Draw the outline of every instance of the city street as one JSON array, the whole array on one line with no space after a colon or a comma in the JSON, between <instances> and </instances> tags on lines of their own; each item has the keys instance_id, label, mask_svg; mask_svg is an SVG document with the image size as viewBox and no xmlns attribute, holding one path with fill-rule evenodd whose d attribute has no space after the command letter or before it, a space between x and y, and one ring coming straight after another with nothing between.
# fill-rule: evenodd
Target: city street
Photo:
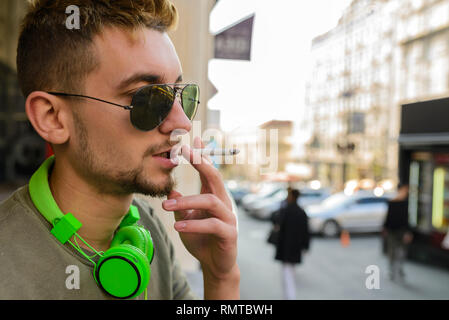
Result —
<instances>
[{"instance_id":1,"label":"city street","mask_svg":"<svg viewBox=\"0 0 449 320\"><path fill-rule=\"evenodd\" d=\"M381 252L381 245L380 236L375 234L367 235L352 235L349 247L341 247L339 239L324 239L320 237L312 237L310 252L304 256L303 263L296 267L297 299L436 299L449 299L449 270L439 268L408 261L405 266L406 280L404 284L393 283L389 280L387 259ZM274 260L274 247L266 243L266 238L272 223L253 219L240 208L239 217L239 248L238 261L241 272L241 299L282 299L281 264ZM371 275L364 272L369 265L377 265L380 270L380 289L367 289L365 285L366 279Z\"/></svg>"},{"instance_id":2,"label":"city street","mask_svg":"<svg viewBox=\"0 0 449 320\"><path fill-rule=\"evenodd\" d=\"M449 299L449 270L409 261L405 264L406 280L404 284L394 283L389 280L387 260L381 252L381 245L380 236L375 234L351 235L350 245L346 247L341 246L339 239L326 239L316 236L312 238L310 252L303 256L303 263L296 268L297 299L303 300L312 299L320 300L329 299ZM271 226L271 222L255 220L248 215L239 207L239 245L238 262L241 273L241 299L267 300L275 300L282 299L281 264L274 260L275 249L265 241ZM365 272L368 265L377 265L380 270L380 289L367 289L365 283L368 276ZM203 297L202 278L201 272L187 273L192 288L201 299ZM10 193L0 193L0 199L5 198Z\"/></svg>"}]
</instances>

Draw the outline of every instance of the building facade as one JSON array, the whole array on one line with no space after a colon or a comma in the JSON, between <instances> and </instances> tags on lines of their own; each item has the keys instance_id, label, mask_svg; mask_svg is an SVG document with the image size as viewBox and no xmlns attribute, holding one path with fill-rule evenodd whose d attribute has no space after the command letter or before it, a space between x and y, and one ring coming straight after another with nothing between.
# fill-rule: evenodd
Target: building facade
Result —
<instances>
[{"instance_id":1,"label":"building facade","mask_svg":"<svg viewBox=\"0 0 449 320\"><path fill-rule=\"evenodd\" d=\"M396 69L398 57L396 46L396 16L399 4L395 1L381 0L355 0L345 11L335 28L313 39L312 46L312 69L306 89L306 113L304 117L305 125L310 131L311 138L306 147L305 160L313 166L315 176L326 185L332 185L337 188L342 187L344 182L353 179L370 178L376 180L395 177L397 157L394 151L398 128L391 126L391 122L398 122L398 117L395 90L397 83Z\"/></svg>"},{"instance_id":2,"label":"building facade","mask_svg":"<svg viewBox=\"0 0 449 320\"><path fill-rule=\"evenodd\" d=\"M401 51L402 62L400 66L401 71L400 86L400 98L402 103L414 102L418 100L427 100L449 96L449 1L433 0L404 0L400 2L402 6L399 16L398 33L398 45Z\"/></svg>"},{"instance_id":3,"label":"building facade","mask_svg":"<svg viewBox=\"0 0 449 320\"><path fill-rule=\"evenodd\" d=\"M305 160L314 167L315 177L326 183L342 185L347 180L364 178L397 180L398 148L398 139L400 128L400 105L418 101L442 98L449 96L449 0L354 0L346 10L335 28L313 39L312 46L312 69L306 89L306 112L303 125L311 137L306 147Z\"/></svg>"},{"instance_id":4,"label":"building facade","mask_svg":"<svg viewBox=\"0 0 449 320\"><path fill-rule=\"evenodd\" d=\"M415 240L410 248L412 258L436 262L441 265L449 266L449 253L447 244L449 225L449 147L449 69L449 0L405 0L399 17L398 38L398 45L401 51L400 80L399 94L402 107L401 120L401 134L399 138L400 160L399 170L401 179L408 182L410 186L409 207L409 222L414 234Z\"/></svg>"}]
</instances>

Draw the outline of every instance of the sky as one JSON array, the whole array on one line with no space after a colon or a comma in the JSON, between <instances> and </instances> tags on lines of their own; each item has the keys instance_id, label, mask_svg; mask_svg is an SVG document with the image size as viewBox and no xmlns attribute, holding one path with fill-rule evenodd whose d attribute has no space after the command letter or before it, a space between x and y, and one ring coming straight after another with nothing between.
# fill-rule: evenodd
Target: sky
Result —
<instances>
[{"instance_id":1,"label":"sky","mask_svg":"<svg viewBox=\"0 0 449 320\"><path fill-rule=\"evenodd\" d=\"M252 46L251 61L244 61L213 59L209 62L209 78L219 92L208 103L208 108L221 110L221 126L223 131L231 131L241 127L256 126L272 119L300 121L304 104L305 83L310 64L309 59L312 38L333 28L337 23L345 7L349 5L352 0L315 0L311 1L297 0L220 0L211 13L210 22L210 31L214 34L250 14L255 13Z\"/></svg>"}]
</instances>

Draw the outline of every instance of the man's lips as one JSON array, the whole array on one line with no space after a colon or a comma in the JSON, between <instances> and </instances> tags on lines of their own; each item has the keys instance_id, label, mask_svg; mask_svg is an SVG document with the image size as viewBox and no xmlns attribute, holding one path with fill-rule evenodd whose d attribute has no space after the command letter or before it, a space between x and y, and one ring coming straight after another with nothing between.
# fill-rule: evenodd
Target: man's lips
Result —
<instances>
[{"instance_id":1,"label":"man's lips","mask_svg":"<svg viewBox=\"0 0 449 320\"><path fill-rule=\"evenodd\" d=\"M154 155L153 156L166 158L170 158L170 150L172 149L169 149L167 150Z\"/></svg>"},{"instance_id":2,"label":"man's lips","mask_svg":"<svg viewBox=\"0 0 449 320\"><path fill-rule=\"evenodd\" d=\"M171 149L168 149L168 150L161 152L152 156L156 161L164 167L169 168L173 168L177 166L178 164L177 157L176 157L173 159L171 159Z\"/></svg>"}]
</instances>

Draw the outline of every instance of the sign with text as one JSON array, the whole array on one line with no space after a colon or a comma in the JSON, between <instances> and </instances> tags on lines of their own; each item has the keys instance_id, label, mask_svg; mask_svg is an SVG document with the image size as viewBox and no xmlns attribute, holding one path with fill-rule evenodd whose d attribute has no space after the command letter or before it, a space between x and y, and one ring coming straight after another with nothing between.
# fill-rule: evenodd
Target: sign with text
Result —
<instances>
[{"instance_id":1,"label":"sign with text","mask_svg":"<svg viewBox=\"0 0 449 320\"><path fill-rule=\"evenodd\" d=\"M250 60L251 50L252 31L253 29L254 15L251 16L215 35L215 58L220 59L246 60Z\"/></svg>"}]
</instances>

